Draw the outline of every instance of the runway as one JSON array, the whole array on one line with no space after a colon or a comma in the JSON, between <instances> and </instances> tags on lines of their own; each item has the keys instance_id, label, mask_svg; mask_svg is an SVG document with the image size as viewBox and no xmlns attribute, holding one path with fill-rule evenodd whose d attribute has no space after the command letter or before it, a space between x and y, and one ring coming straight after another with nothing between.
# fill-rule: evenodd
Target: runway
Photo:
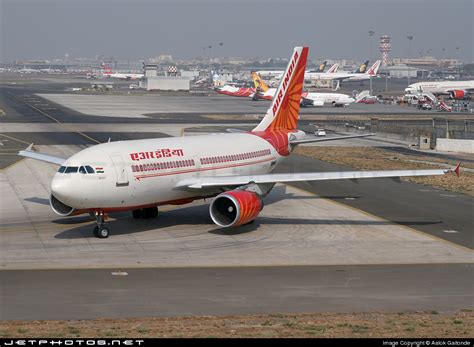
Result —
<instances>
[{"instance_id":1,"label":"runway","mask_svg":"<svg viewBox=\"0 0 474 347\"><path fill-rule=\"evenodd\" d=\"M472 276L473 264L441 264L435 265L335 266L183 268L167 269L122 269L122 275L117 275L117 269L87 270L16 271L0 271L2 294L0 298L0 320L25 319L29 320L58 319L73 320L99 318L151 317L195 315L222 315L272 313L357 312L380 311L404 312L409 311L428 311L449 312L473 307L474 295Z\"/></svg>"}]
</instances>

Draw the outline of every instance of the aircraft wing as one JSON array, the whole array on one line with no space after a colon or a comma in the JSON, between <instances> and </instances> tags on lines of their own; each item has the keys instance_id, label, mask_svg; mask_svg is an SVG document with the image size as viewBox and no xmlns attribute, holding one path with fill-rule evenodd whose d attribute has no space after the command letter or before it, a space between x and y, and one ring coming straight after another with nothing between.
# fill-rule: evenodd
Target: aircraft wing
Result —
<instances>
[{"instance_id":1,"label":"aircraft wing","mask_svg":"<svg viewBox=\"0 0 474 347\"><path fill-rule=\"evenodd\" d=\"M59 166L66 161L66 158L63 158L55 156L42 153L39 153L33 150L32 149L33 145L32 143L29 147L24 150L18 152L18 155L28 158L30 158L42 161L53 164L59 165Z\"/></svg>"},{"instance_id":2,"label":"aircraft wing","mask_svg":"<svg viewBox=\"0 0 474 347\"><path fill-rule=\"evenodd\" d=\"M253 183L257 184L301 182L312 181L349 179L376 178L395 178L411 176L424 176L443 175L454 171L459 176L459 165L454 169L405 170L360 171L323 172L295 173L252 175L203 177L183 180L177 183L176 188L180 188L199 189L212 187L240 186Z\"/></svg>"}]
</instances>

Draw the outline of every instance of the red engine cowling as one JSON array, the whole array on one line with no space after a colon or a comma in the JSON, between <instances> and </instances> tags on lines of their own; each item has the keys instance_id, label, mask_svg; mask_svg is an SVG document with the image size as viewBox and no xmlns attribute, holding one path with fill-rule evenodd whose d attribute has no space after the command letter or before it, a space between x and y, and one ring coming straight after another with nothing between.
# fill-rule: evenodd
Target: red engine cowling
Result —
<instances>
[{"instance_id":1,"label":"red engine cowling","mask_svg":"<svg viewBox=\"0 0 474 347\"><path fill-rule=\"evenodd\" d=\"M218 195L212 202L210 206L210 214L213 222L222 227L239 226L253 221L259 214L263 207L263 203L260 197L255 193L247 191L233 190Z\"/></svg>"},{"instance_id":2,"label":"red engine cowling","mask_svg":"<svg viewBox=\"0 0 474 347\"><path fill-rule=\"evenodd\" d=\"M464 99L466 97L467 93L465 90L455 90L451 91L451 97L454 99Z\"/></svg>"}]
</instances>

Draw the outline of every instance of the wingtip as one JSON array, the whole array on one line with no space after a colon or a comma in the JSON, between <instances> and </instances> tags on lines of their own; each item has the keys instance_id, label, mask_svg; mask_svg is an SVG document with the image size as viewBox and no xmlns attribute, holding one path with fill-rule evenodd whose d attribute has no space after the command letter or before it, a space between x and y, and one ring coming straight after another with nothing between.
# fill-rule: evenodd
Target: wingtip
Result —
<instances>
[{"instance_id":1,"label":"wingtip","mask_svg":"<svg viewBox=\"0 0 474 347\"><path fill-rule=\"evenodd\" d=\"M21 149L18 153L18 155L21 155L26 152L33 151L33 145L35 144L31 143L26 149L22 150Z\"/></svg>"}]
</instances>

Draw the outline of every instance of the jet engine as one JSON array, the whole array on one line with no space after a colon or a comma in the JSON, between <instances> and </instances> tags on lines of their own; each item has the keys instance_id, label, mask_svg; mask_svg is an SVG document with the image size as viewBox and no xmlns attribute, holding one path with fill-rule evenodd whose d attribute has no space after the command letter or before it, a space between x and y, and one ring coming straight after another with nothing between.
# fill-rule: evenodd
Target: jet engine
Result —
<instances>
[{"instance_id":1,"label":"jet engine","mask_svg":"<svg viewBox=\"0 0 474 347\"><path fill-rule=\"evenodd\" d=\"M77 214L75 209L74 208L67 205L58 200L54 195L50 195L50 205L53 211L60 216L64 217L69 216L76 214Z\"/></svg>"},{"instance_id":2,"label":"jet engine","mask_svg":"<svg viewBox=\"0 0 474 347\"><path fill-rule=\"evenodd\" d=\"M467 93L465 90L454 90L450 92L450 94L451 98L456 99L464 99L466 97Z\"/></svg>"},{"instance_id":3,"label":"jet engine","mask_svg":"<svg viewBox=\"0 0 474 347\"><path fill-rule=\"evenodd\" d=\"M259 195L253 192L240 190L232 190L218 195L212 202L210 206L210 214L213 222L222 227L239 226L253 221L259 214L263 207L263 203Z\"/></svg>"}]
</instances>

